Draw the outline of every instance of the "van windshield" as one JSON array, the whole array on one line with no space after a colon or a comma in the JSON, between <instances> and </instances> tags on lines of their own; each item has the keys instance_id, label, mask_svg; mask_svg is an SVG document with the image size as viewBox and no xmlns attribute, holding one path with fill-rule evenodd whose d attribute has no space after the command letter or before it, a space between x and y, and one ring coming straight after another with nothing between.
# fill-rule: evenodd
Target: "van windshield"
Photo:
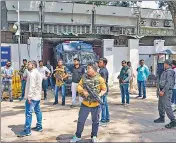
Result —
<instances>
[{"instance_id":1,"label":"van windshield","mask_svg":"<svg viewBox=\"0 0 176 143\"><path fill-rule=\"evenodd\" d=\"M81 52L81 56L80 54L82 64L93 63L94 62L96 58L94 53L90 52L92 53L85 52Z\"/></svg>"},{"instance_id":2,"label":"van windshield","mask_svg":"<svg viewBox=\"0 0 176 143\"><path fill-rule=\"evenodd\" d=\"M68 64L73 64L74 58L79 58L79 53L77 52L68 52L66 53L65 54L65 63Z\"/></svg>"}]
</instances>

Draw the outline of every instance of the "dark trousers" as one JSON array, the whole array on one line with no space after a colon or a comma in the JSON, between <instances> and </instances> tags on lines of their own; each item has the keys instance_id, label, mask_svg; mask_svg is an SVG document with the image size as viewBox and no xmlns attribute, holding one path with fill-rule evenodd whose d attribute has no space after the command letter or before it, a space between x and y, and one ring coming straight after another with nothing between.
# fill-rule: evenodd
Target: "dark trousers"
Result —
<instances>
[{"instance_id":1,"label":"dark trousers","mask_svg":"<svg viewBox=\"0 0 176 143\"><path fill-rule=\"evenodd\" d=\"M22 93L21 98L24 98L25 94L26 81L27 80L23 80L21 81L22 87Z\"/></svg>"},{"instance_id":2,"label":"dark trousers","mask_svg":"<svg viewBox=\"0 0 176 143\"><path fill-rule=\"evenodd\" d=\"M165 92L164 96L159 96L158 107L160 117L163 118L165 117L165 113L166 113L168 117L171 121L175 119L175 118L171 105L172 91L173 90L169 90Z\"/></svg>"},{"instance_id":3,"label":"dark trousers","mask_svg":"<svg viewBox=\"0 0 176 143\"><path fill-rule=\"evenodd\" d=\"M142 89L143 91L143 98L146 98L146 81L138 81L138 86L139 96L142 97Z\"/></svg>"},{"instance_id":4,"label":"dark trousers","mask_svg":"<svg viewBox=\"0 0 176 143\"><path fill-rule=\"evenodd\" d=\"M100 106L94 107L88 107L82 104L80 108L78 121L77 126L76 136L79 138L81 138L81 137L84 127L85 122L90 112L91 112L92 120L92 128L91 137L96 136L97 136L98 131L99 123L100 110L101 110Z\"/></svg>"},{"instance_id":5,"label":"dark trousers","mask_svg":"<svg viewBox=\"0 0 176 143\"><path fill-rule=\"evenodd\" d=\"M42 86L44 93L44 98L48 97L47 96L47 89L48 85L47 78L45 81L44 78L42 82Z\"/></svg>"},{"instance_id":6,"label":"dark trousers","mask_svg":"<svg viewBox=\"0 0 176 143\"><path fill-rule=\"evenodd\" d=\"M128 105L130 101L129 92L128 87L129 89L129 84L120 84L120 88L122 100L122 103L125 104L125 96L126 98L126 102Z\"/></svg>"}]
</instances>

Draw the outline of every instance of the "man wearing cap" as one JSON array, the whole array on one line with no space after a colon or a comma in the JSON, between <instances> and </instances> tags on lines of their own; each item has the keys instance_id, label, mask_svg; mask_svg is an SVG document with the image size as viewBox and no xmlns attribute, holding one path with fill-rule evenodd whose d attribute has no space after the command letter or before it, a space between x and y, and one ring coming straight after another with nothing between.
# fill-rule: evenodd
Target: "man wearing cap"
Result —
<instances>
[{"instance_id":1,"label":"man wearing cap","mask_svg":"<svg viewBox=\"0 0 176 143\"><path fill-rule=\"evenodd\" d=\"M161 116L157 119L153 121L156 123L164 123L165 121L165 111L168 117L171 121L169 124L165 125L166 128L171 128L176 127L176 122L175 118L171 105L171 99L173 91L172 91L174 87L175 83L175 77L174 79L175 73L171 68L172 66L172 61L169 59L165 61L164 66L165 70L161 75L159 83L159 86L160 90L158 94L159 94L159 99L158 104L159 116Z\"/></svg>"},{"instance_id":2,"label":"man wearing cap","mask_svg":"<svg viewBox=\"0 0 176 143\"><path fill-rule=\"evenodd\" d=\"M85 84L86 84L90 87L92 91L96 92L97 95L102 96L106 93L107 89L105 80L97 73L97 69L98 67L94 64L88 64L87 69L87 73L83 75L83 76L78 85L78 87L77 89L79 94L83 97L83 101L80 108L78 121L77 126L77 130L75 136L69 141L72 142L77 142L81 140L81 136L83 131L85 122L90 112L91 112L92 120L92 130L91 134L92 142L96 142L96 139L98 131L99 124L100 106L99 102L98 102L92 97L89 94L85 88Z\"/></svg>"}]
</instances>

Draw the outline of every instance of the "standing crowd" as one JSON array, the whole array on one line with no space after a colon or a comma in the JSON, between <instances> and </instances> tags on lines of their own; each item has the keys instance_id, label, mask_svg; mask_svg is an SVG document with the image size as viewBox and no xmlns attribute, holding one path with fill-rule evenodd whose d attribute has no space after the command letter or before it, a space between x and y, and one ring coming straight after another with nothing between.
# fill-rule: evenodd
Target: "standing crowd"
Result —
<instances>
[{"instance_id":1,"label":"standing crowd","mask_svg":"<svg viewBox=\"0 0 176 143\"><path fill-rule=\"evenodd\" d=\"M76 104L76 96L79 95L79 100L80 108L76 132L70 142L76 142L81 140L81 136L83 131L85 122L90 112L91 113L92 119L92 129L91 136L92 142L96 142L96 138L98 133L98 129L99 125L106 126L109 121L110 123L110 117L107 98L108 97L109 89L108 85L109 75L108 70L106 66L108 62L106 58L100 58L97 65L91 63L87 65L87 69L80 65L79 59L75 58L71 73L72 73L72 83L71 87L72 95L72 103L70 107L74 108ZM20 76L22 85L22 93L19 99L21 101L25 98L27 99L25 103L25 123L24 130L18 134L18 137L22 137L31 135L31 131L32 113L34 111L37 117L37 122L36 127L32 128L32 130L43 132L42 123L42 113L40 107L40 103L42 95L42 90L44 93L44 100L47 100L47 92L49 84L52 90L54 90L54 95L55 99L52 105L57 105L59 92L61 92L62 98L62 106L66 105L66 82L69 76L68 72L61 59L59 59L55 71L48 60L46 67L43 65L43 61L39 61L39 63L35 61L27 61L25 58L23 61L23 65L19 71ZM153 122L158 123L163 123L165 120L165 111L171 122L164 127L169 128L176 127L176 122L174 114L175 109L171 109L176 107L176 61L166 60L164 65L165 69L163 73L160 78L159 86L159 90L158 97L159 95L158 108L160 117ZM121 101L122 105L126 106L130 106L130 93L134 92L134 81L135 77L134 70L130 61L128 63L124 60L122 62L122 66L119 77L118 75L121 94ZM148 67L145 65L144 60L140 60L139 65L140 65L137 69L137 81L139 94L136 98L146 99L146 82L150 73ZM13 102L12 93L12 85L13 69L11 66L11 62L8 61L5 67L2 68L2 95L7 86L8 87L10 102ZM91 95L87 89L86 86L90 87L90 90L94 93L97 98ZM53 80L52 75L55 79L55 87ZM100 103L98 99L102 100ZM38 63L40 67L37 67ZM101 120L100 117L100 112L101 114ZM3 98L0 99L3 101ZM171 106L171 102L173 103Z\"/></svg>"}]
</instances>

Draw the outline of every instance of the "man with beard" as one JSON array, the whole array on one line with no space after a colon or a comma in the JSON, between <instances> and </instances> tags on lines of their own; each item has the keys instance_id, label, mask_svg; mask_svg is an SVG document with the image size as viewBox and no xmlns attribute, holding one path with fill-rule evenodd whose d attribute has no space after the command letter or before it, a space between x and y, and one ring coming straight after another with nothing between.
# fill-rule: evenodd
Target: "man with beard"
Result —
<instances>
[{"instance_id":1,"label":"man with beard","mask_svg":"<svg viewBox=\"0 0 176 143\"><path fill-rule=\"evenodd\" d=\"M38 70L37 69L37 62L35 61L33 61L28 63L28 68L30 72L30 73L27 79L25 93L25 98L27 98L26 102L25 103L25 123L24 130L17 135L18 137L22 137L29 136L31 135L31 131L32 115L33 110L34 110L37 117L37 122L36 127L32 128L32 129L36 131L41 132L43 131L42 126L42 113L40 107L40 102L42 94L42 77Z\"/></svg>"},{"instance_id":2,"label":"man with beard","mask_svg":"<svg viewBox=\"0 0 176 143\"><path fill-rule=\"evenodd\" d=\"M50 74L50 73L49 69L45 66L43 66L43 61L39 61L39 68L38 69L43 79L42 83L42 87L44 92L44 100L47 100L47 91L48 85L47 82L48 84L47 80Z\"/></svg>"},{"instance_id":3,"label":"man with beard","mask_svg":"<svg viewBox=\"0 0 176 143\"><path fill-rule=\"evenodd\" d=\"M27 80L26 73L27 67L28 69L27 60L25 59L23 59L23 65L22 65L20 70L19 73L21 79L22 91L21 98L19 99L20 101L24 99L25 92L26 80Z\"/></svg>"},{"instance_id":4,"label":"man with beard","mask_svg":"<svg viewBox=\"0 0 176 143\"><path fill-rule=\"evenodd\" d=\"M73 72L72 77L72 88L71 86L72 94L72 103L71 108L73 108L75 106L76 102L77 87L79 82L82 77L82 76L85 72L84 67L80 66L79 60L80 59L76 58L74 60L74 66L72 70L72 74ZM79 102L81 106L82 99L83 98L79 96Z\"/></svg>"},{"instance_id":5,"label":"man with beard","mask_svg":"<svg viewBox=\"0 0 176 143\"><path fill-rule=\"evenodd\" d=\"M63 64L63 62L61 58L58 62L58 66L56 67L54 77L56 78L55 93L55 102L52 104L54 105L58 104L58 98L59 90L61 90L62 96L62 106L65 106L65 89L66 85L65 84L65 80L67 79L68 75L66 69L66 68Z\"/></svg>"},{"instance_id":6,"label":"man with beard","mask_svg":"<svg viewBox=\"0 0 176 143\"><path fill-rule=\"evenodd\" d=\"M7 65L1 68L2 83L2 91L1 102L2 100L3 93L6 89L7 86L9 94L10 100L10 102L13 102L12 91L12 79L14 72L13 68L11 66L11 62L9 61L7 61L6 64Z\"/></svg>"}]
</instances>

